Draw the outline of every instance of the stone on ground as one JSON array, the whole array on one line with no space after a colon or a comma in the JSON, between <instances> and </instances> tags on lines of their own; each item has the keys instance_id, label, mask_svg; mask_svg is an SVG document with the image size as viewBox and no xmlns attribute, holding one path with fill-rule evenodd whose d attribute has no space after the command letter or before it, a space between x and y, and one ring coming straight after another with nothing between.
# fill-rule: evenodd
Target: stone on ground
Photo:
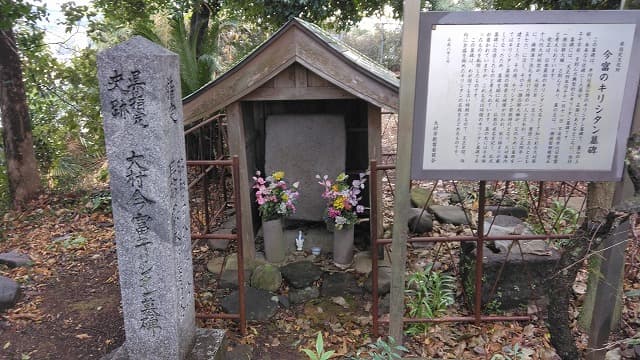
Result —
<instances>
[{"instance_id":1,"label":"stone on ground","mask_svg":"<svg viewBox=\"0 0 640 360\"><path fill-rule=\"evenodd\" d=\"M465 225L470 224L464 211L461 207L455 206L433 205L428 208L433 212L440 222L455 225Z\"/></svg>"},{"instance_id":2,"label":"stone on ground","mask_svg":"<svg viewBox=\"0 0 640 360\"><path fill-rule=\"evenodd\" d=\"M409 219L408 221L409 231L415 233L424 233L433 230L433 222L432 215L428 213L428 211L421 208L411 208L408 215Z\"/></svg>"},{"instance_id":3,"label":"stone on ground","mask_svg":"<svg viewBox=\"0 0 640 360\"><path fill-rule=\"evenodd\" d=\"M224 259L223 257L213 257L208 261L206 266L208 271L215 274L219 274L222 270Z\"/></svg>"},{"instance_id":4,"label":"stone on ground","mask_svg":"<svg viewBox=\"0 0 640 360\"><path fill-rule=\"evenodd\" d=\"M354 274L338 272L339 273L326 274L324 277L321 289L321 295L324 297L330 297L343 296L346 294L358 295L362 294L362 288L358 285L357 280Z\"/></svg>"},{"instance_id":5,"label":"stone on ground","mask_svg":"<svg viewBox=\"0 0 640 360\"><path fill-rule=\"evenodd\" d=\"M390 312L390 295L389 293L381 297L378 303L378 315L386 314Z\"/></svg>"},{"instance_id":6,"label":"stone on ground","mask_svg":"<svg viewBox=\"0 0 640 360\"><path fill-rule=\"evenodd\" d=\"M17 301L20 294L20 287L18 283L12 279L0 275L0 311L13 307Z\"/></svg>"},{"instance_id":7,"label":"stone on ground","mask_svg":"<svg viewBox=\"0 0 640 360\"><path fill-rule=\"evenodd\" d=\"M391 276L391 272L392 272L390 267L379 267L378 274L378 291L379 297L390 292ZM370 292L372 292L372 278L370 273L364 284L365 289Z\"/></svg>"},{"instance_id":8,"label":"stone on ground","mask_svg":"<svg viewBox=\"0 0 640 360\"><path fill-rule=\"evenodd\" d=\"M253 353L253 348L251 345L243 344L237 344L234 348L227 352L226 356L226 360L251 360Z\"/></svg>"},{"instance_id":9,"label":"stone on ground","mask_svg":"<svg viewBox=\"0 0 640 360\"><path fill-rule=\"evenodd\" d=\"M494 225L496 225L504 227L515 227L515 226L523 224L523 220L517 217L506 215L497 215L493 218L487 218L484 220L490 223L493 222Z\"/></svg>"},{"instance_id":10,"label":"stone on ground","mask_svg":"<svg viewBox=\"0 0 640 360\"><path fill-rule=\"evenodd\" d=\"M225 269L221 274L219 286L226 289L236 289L238 286L238 270L233 270ZM245 285L248 285L250 281L252 273L250 269L244 269L244 281Z\"/></svg>"},{"instance_id":11,"label":"stone on ground","mask_svg":"<svg viewBox=\"0 0 640 360\"><path fill-rule=\"evenodd\" d=\"M274 265L270 264L264 264L257 267L253 272L251 278L251 286L255 288L269 291L274 292L279 289L282 284L282 276L278 267Z\"/></svg>"},{"instance_id":12,"label":"stone on ground","mask_svg":"<svg viewBox=\"0 0 640 360\"><path fill-rule=\"evenodd\" d=\"M529 213L527 209L523 207L519 206L500 206L499 208L495 205L489 205L485 207L485 211L491 212L493 216L502 215L506 215L516 217L521 219L525 219L528 217Z\"/></svg>"},{"instance_id":13,"label":"stone on ground","mask_svg":"<svg viewBox=\"0 0 640 360\"><path fill-rule=\"evenodd\" d=\"M289 292L289 301L293 304L298 304L305 303L308 301L319 297L319 289L314 286L310 286L312 287L307 287L303 289L298 289L292 288Z\"/></svg>"},{"instance_id":14,"label":"stone on ground","mask_svg":"<svg viewBox=\"0 0 640 360\"><path fill-rule=\"evenodd\" d=\"M557 271L556 266L561 254L553 248L548 248L548 256L535 255L530 253L521 253L515 249L518 247L514 245L506 261L506 252L495 253L491 251L483 251L483 274L482 301L484 305L491 303L493 307L504 311L515 310L525 307L531 301L541 299L544 295L544 284ZM462 272L463 283L468 296L469 303L473 303L474 291L472 284L475 278L475 249L468 253L462 253L460 265ZM493 289L497 279L498 280L494 292Z\"/></svg>"},{"instance_id":15,"label":"stone on ground","mask_svg":"<svg viewBox=\"0 0 640 360\"><path fill-rule=\"evenodd\" d=\"M274 294L267 291L250 287L245 287L245 303L247 320L263 321L269 319L276 313L278 306L278 302L272 300ZM226 313L239 313L239 301L238 290L223 298L221 302L222 308Z\"/></svg>"},{"instance_id":16,"label":"stone on ground","mask_svg":"<svg viewBox=\"0 0 640 360\"><path fill-rule=\"evenodd\" d=\"M207 242L208 245L211 250L226 250L228 247L230 240L226 239L208 239ZM216 234L231 234L232 232L231 230L227 229L222 229L217 231L216 230Z\"/></svg>"},{"instance_id":17,"label":"stone on ground","mask_svg":"<svg viewBox=\"0 0 640 360\"><path fill-rule=\"evenodd\" d=\"M291 287L301 289L309 286L314 282L318 280L322 275L322 269L309 261L301 261L297 262L291 263L280 268L283 277Z\"/></svg>"},{"instance_id":18,"label":"stone on ground","mask_svg":"<svg viewBox=\"0 0 640 360\"><path fill-rule=\"evenodd\" d=\"M415 208L427 208L427 200L431 191L426 189L417 187L413 187L410 191L411 202ZM428 203L430 204L432 203L432 199L429 199Z\"/></svg>"},{"instance_id":19,"label":"stone on ground","mask_svg":"<svg viewBox=\"0 0 640 360\"><path fill-rule=\"evenodd\" d=\"M372 268L372 264L371 253L367 251L358 252L354 255L353 266L356 272L363 274L367 274L371 272Z\"/></svg>"},{"instance_id":20,"label":"stone on ground","mask_svg":"<svg viewBox=\"0 0 640 360\"><path fill-rule=\"evenodd\" d=\"M24 266L29 266L33 263L31 259L28 255L20 253L14 250L7 253L0 254L0 264L4 264L11 268L19 267Z\"/></svg>"},{"instance_id":21,"label":"stone on ground","mask_svg":"<svg viewBox=\"0 0 640 360\"><path fill-rule=\"evenodd\" d=\"M193 347L188 357L190 359L224 360L228 359L226 348L226 330L218 329L211 329L197 328L195 334L195 338Z\"/></svg>"}]
</instances>

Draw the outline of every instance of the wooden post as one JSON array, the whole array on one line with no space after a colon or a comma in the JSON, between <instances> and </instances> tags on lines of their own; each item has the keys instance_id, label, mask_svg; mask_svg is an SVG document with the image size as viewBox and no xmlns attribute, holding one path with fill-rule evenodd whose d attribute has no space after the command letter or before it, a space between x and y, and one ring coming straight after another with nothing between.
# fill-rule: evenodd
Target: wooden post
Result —
<instances>
[{"instance_id":1,"label":"wooden post","mask_svg":"<svg viewBox=\"0 0 640 360\"><path fill-rule=\"evenodd\" d=\"M404 277L406 262L407 223L410 204L410 176L412 141L413 121L415 92L417 56L420 10L420 0L415 0L404 0L401 77L398 134L397 156L395 194L394 219L392 250L392 274L390 294L390 334L398 344L402 344L404 307Z\"/></svg>"},{"instance_id":2,"label":"wooden post","mask_svg":"<svg viewBox=\"0 0 640 360\"><path fill-rule=\"evenodd\" d=\"M251 184L247 166L247 161L245 139L244 124L241 105L239 102L235 102L226 107L227 115L228 138L231 155L237 155L240 163L239 169L240 191L248 195L251 188ZM236 224L237 230L242 232L243 250L244 262L247 264L255 259L255 240L253 230L251 203L250 196L241 196L240 203L234 205L242 210L242 220L241 224Z\"/></svg>"},{"instance_id":3,"label":"wooden post","mask_svg":"<svg viewBox=\"0 0 640 360\"><path fill-rule=\"evenodd\" d=\"M599 249L605 249L600 259L591 259L597 263L592 267L596 273L589 274L589 289L583 308L581 323L589 332L589 341L588 348L593 349L598 349L603 347L607 340L611 331L616 328L621 318L622 302L622 288L624 273L624 256L628 243L629 229L636 224L631 224L627 221L618 227L618 232L624 232L624 236L611 236L604 240ZM618 183L613 196L613 206L618 205L633 194L631 181L625 170L622 182ZM632 135L640 131L640 91L637 91L636 103L631 132ZM587 354L587 359L592 360L599 359L604 356L604 351L595 350Z\"/></svg>"}]
</instances>

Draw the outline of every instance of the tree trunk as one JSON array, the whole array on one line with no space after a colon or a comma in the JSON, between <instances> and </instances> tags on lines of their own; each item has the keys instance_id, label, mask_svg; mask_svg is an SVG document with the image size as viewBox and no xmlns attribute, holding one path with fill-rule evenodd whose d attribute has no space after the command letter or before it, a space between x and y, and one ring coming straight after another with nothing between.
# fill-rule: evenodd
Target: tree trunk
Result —
<instances>
[{"instance_id":1,"label":"tree trunk","mask_svg":"<svg viewBox=\"0 0 640 360\"><path fill-rule=\"evenodd\" d=\"M571 360L580 358L570 326L569 307L573 284L586 256L590 250L597 248L606 234L610 232L616 219L616 214L610 211L615 187L615 183L605 182L593 182L589 184L587 199L587 219L570 240L562 249L562 254L557 267L558 273L547 281L545 288L549 299L548 316L548 326L551 337L551 342L559 356L563 359Z\"/></svg>"},{"instance_id":2,"label":"tree trunk","mask_svg":"<svg viewBox=\"0 0 640 360\"><path fill-rule=\"evenodd\" d=\"M208 25L211 14L211 11L209 6L204 0L198 4L196 1L194 4L193 13L190 22L189 37L189 41L195 41L196 47L196 58L198 58L202 55L204 43L208 29Z\"/></svg>"},{"instance_id":3,"label":"tree trunk","mask_svg":"<svg viewBox=\"0 0 640 360\"><path fill-rule=\"evenodd\" d=\"M2 133L10 193L14 207L19 207L39 193L41 186L39 173L33 145L29 113L26 100L20 61L14 35L11 29L0 30L0 113L2 124Z\"/></svg>"}]
</instances>

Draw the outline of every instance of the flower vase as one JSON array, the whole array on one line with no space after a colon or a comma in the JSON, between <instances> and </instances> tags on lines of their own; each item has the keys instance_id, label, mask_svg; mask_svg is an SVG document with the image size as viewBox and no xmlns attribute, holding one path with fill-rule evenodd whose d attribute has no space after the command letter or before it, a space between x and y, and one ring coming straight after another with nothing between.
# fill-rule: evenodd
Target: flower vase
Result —
<instances>
[{"instance_id":1,"label":"flower vase","mask_svg":"<svg viewBox=\"0 0 640 360\"><path fill-rule=\"evenodd\" d=\"M262 227L264 242L265 256L267 261L273 263L282 263L285 259L285 249L282 219L279 218L274 220L262 221Z\"/></svg>"},{"instance_id":2,"label":"flower vase","mask_svg":"<svg viewBox=\"0 0 640 360\"><path fill-rule=\"evenodd\" d=\"M334 240L333 245L333 258L336 265L344 267L351 264L353 259L354 245L354 225L347 225L349 226L344 226L340 229L334 228L333 235Z\"/></svg>"}]
</instances>

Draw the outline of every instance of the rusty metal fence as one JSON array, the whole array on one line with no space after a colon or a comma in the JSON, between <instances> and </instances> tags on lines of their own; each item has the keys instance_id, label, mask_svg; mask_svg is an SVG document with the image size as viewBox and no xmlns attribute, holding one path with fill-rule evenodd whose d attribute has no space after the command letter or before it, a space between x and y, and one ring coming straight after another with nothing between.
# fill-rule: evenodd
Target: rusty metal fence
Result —
<instances>
[{"instance_id":1,"label":"rusty metal fence","mask_svg":"<svg viewBox=\"0 0 640 360\"><path fill-rule=\"evenodd\" d=\"M229 159L226 141L225 114L218 114L185 131L185 137L195 134L196 145L195 150L187 144L188 156L200 158L197 160L187 160L186 164L191 178L188 186L191 200L198 200L197 206L192 206L192 230L191 239L195 242L202 240L216 239L232 241L236 246L237 250L238 290L239 313L208 313L200 312L196 314L196 318L203 319L229 319L238 320L240 331L243 336L247 334L245 302L243 244L241 230L231 234L213 233L213 227L217 220L223 216L224 210L234 206L236 224L241 224L242 211L239 205L241 196L239 174L239 160L237 156L233 156ZM232 197L229 199L229 188L227 184L228 174L232 179ZM221 268L225 269L226 255Z\"/></svg>"},{"instance_id":2,"label":"rusty metal fence","mask_svg":"<svg viewBox=\"0 0 640 360\"><path fill-rule=\"evenodd\" d=\"M492 321L527 321L532 320L533 316L525 314L521 315L483 315L482 310L483 252L486 241L499 240L510 240L514 241L542 239L546 240L559 239L565 239L571 235L565 234L556 234L493 236L489 236L484 227L486 194L487 181L480 181L478 192L478 208L477 229L469 236L456 236L408 237L407 243L475 243L476 250L474 288L475 298L470 316L450 316L435 318L403 318L403 324L420 323L469 322L477 323ZM378 173L384 171L388 179L387 171L395 169L395 165L387 164L378 165L376 160L371 160L370 167L370 224L372 263L372 321L373 325L372 334L374 338L378 338L380 323L389 323L389 318L380 318L378 305L379 301L378 272L379 261L378 256L380 248L392 243L392 239L381 238L381 234L378 233L379 225L379 205L374 195L383 189L378 189ZM536 216L540 217L540 200L544 195L544 183L538 183L538 208L535 212ZM573 186L569 191L574 192L577 186ZM563 203L566 207L568 199ZM531 197L531 190L528 188Z\"/></svg>"}]
</instances>

